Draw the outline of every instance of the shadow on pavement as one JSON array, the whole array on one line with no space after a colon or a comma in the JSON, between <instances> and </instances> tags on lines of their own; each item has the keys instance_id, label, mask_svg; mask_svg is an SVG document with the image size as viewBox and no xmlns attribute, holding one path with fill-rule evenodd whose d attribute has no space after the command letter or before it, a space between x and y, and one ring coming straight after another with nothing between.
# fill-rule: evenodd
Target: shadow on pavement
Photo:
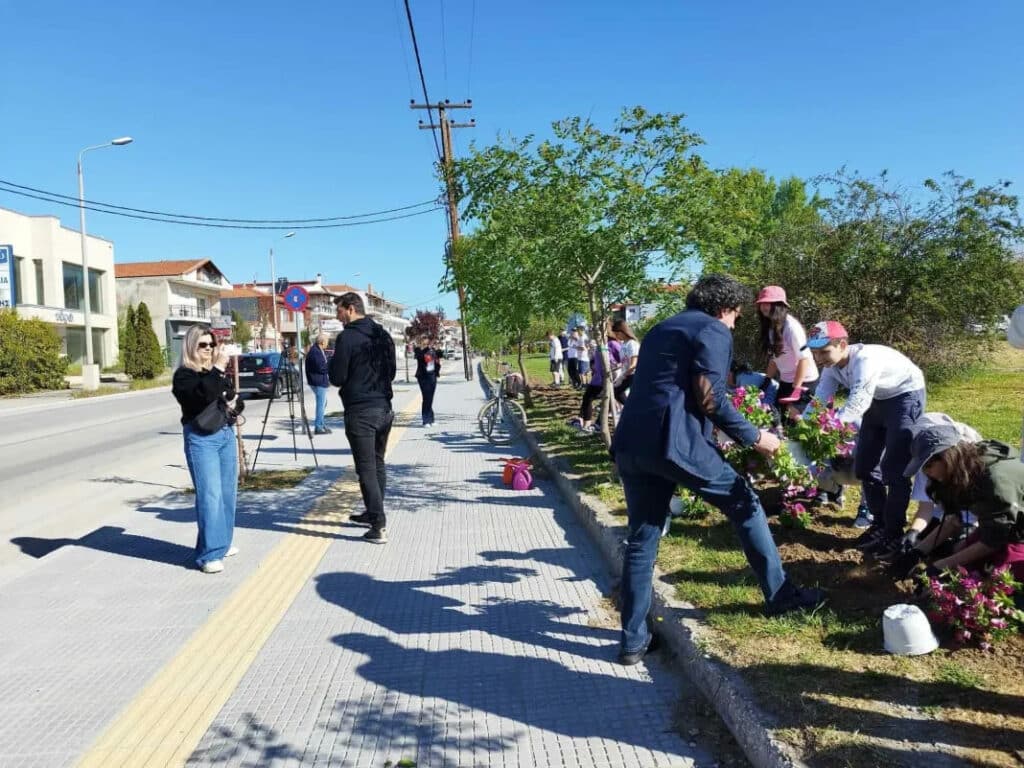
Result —
<instances>
[{"instance_id":1,"label":"shadow on pavement","mask_svg":"<svg viewBox=\"0 0 1024 768\"><path fill-rule=\"evenodd\" d=\"M104 526L78 539L59 538L51 539L32 537L12 537L11 542L20 548L22 553L38 559L66 546L75 546L107 552L114 554L178 566L194 567L194 549L170 542L139 535L126 533L124 528L112 526Z\"/></svg>"}]
</instances>

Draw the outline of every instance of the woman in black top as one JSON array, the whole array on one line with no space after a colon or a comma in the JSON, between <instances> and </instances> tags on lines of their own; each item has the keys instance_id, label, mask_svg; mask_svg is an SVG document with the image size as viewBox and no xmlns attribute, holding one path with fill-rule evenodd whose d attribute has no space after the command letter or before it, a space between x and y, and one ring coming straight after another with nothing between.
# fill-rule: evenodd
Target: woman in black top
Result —
<instances>
[{"instance_id":1,"label":"woman in black top","mask_svg":"<svg viewBox=\"0 0 1024 768\"><path fill-rule=\"evenodd\" d=\"M183 340L181 363L173 375L172 393L181 406L185 456L195 491L195 502L198 530L195 560L204 573L218 573L224 569L223 559L237 554L237 548L232 546L236 504L238 465L237 449L232 429L226 424L212 434L206 434L193 423L208 405L222 399L226 404L233 400L236 394L231 380L224 374L229 358L223 346L218 347L210 331L200 326L192 326Z\"/></svg>"},{"instance_id":2,"label":"woman in black top","mask_svg":"<svg viewBox=\"0 0 1024 768\"><path fill-rule=\"evenodd\" d=\"M422 394L422 414L423 426L434 424L433 402L437 380L440 374L440 359L435 347L430 339L424 337L419 340L419 345L415 350L415 355L417 366L415 375Z\"/></svg>"}]
</instances>

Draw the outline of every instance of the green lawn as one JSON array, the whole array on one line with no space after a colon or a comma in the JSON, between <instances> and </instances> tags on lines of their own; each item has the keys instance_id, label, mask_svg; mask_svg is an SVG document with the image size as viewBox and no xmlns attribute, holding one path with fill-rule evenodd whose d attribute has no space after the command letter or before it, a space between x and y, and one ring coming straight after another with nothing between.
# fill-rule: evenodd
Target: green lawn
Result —
<instances>
[{"instance_id":1,"label":"green lawn","mask_svg":"<svg viewBox=\"0 0 1024 768\"><path fill-rule=\"evenodd\" d=\"M762 599L728 522L717 511L673 521L670 535L663 540L657 564L679 597L702 608L713 631L714 645L707 650L742 671L761 704L778 717L777 737L801 748L811 765L889 766L929 764L929 752L955 754L975 765L1017 766L1016 751L1024 748L1024 638L1011 639L990 655L973 649L941 650L923 657L898 657L882 653L881 613L888 605L909 600L910 595L848 547L859 532L850 525L858 501L856 492L848 492L845 509L819 513L807 531L772 526L788 572L801 583L822 585L830 591L830 604L812 615L770 620L761 615ZM994 359L964 379L928 388L928 411L942 411L977 428L984 435L1019 445L1024 391L1024 355L1003 344ZM578 408L579 392L550 389L546 355L532 355L525 361L535 389L536 406L530 412L531 428L538 431L547 451L565 458L580 475L582 490L600 497L619 514L625 513L621 489L611 476L607 453L598 436L579 433L564 423Z\"/></svg>"}]
</instances>

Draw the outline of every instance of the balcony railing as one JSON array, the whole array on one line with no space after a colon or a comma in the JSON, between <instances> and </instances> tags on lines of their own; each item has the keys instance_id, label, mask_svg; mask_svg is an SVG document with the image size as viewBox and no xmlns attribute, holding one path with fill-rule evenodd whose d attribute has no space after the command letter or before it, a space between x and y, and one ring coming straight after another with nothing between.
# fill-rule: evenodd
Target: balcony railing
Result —
<instances>
[{"instance_id":1,"label":"balcony railing","mask_svg":"<svg viewBox=\"0 0 1024 768\"><path fill-rule=\"evenodd\" d=\"M169 305L169 316L173 318L184 318L206 320L210 320L210 313L208 309L204 308L200 308L193 305Z\"/></svg>"}]
</instances>

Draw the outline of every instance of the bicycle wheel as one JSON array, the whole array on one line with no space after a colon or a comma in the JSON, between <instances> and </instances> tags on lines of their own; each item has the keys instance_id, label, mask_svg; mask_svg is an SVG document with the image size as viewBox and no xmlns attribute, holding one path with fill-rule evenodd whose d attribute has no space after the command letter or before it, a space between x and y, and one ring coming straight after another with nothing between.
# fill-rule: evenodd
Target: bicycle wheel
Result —
<instances>
[{"instance_id":1,"label":"bicycle wheel","mask_svg":"<svg viewBox=\"0 0 1024 768\"><path fill-rule=\"evenodd\" d=\"M508 400L495 400L484 414L483 432L485 437L494 445L506 445L517 439L526 423L526 414L521 404Z\"/></svg>"},{"instance_id":2,"label":"bicycle wheel","mask_svg":"<svg viewBox=\"0 0 1024 768\"><path fill-rule=\"evenodd\" d=\"M490 430L490 426L494 421L488 418L488 414L490 409L495 407L497 402L496 397L484 403L477 414L478 427L482 436L488 439Z\"/></svg>"}]
</instances>

